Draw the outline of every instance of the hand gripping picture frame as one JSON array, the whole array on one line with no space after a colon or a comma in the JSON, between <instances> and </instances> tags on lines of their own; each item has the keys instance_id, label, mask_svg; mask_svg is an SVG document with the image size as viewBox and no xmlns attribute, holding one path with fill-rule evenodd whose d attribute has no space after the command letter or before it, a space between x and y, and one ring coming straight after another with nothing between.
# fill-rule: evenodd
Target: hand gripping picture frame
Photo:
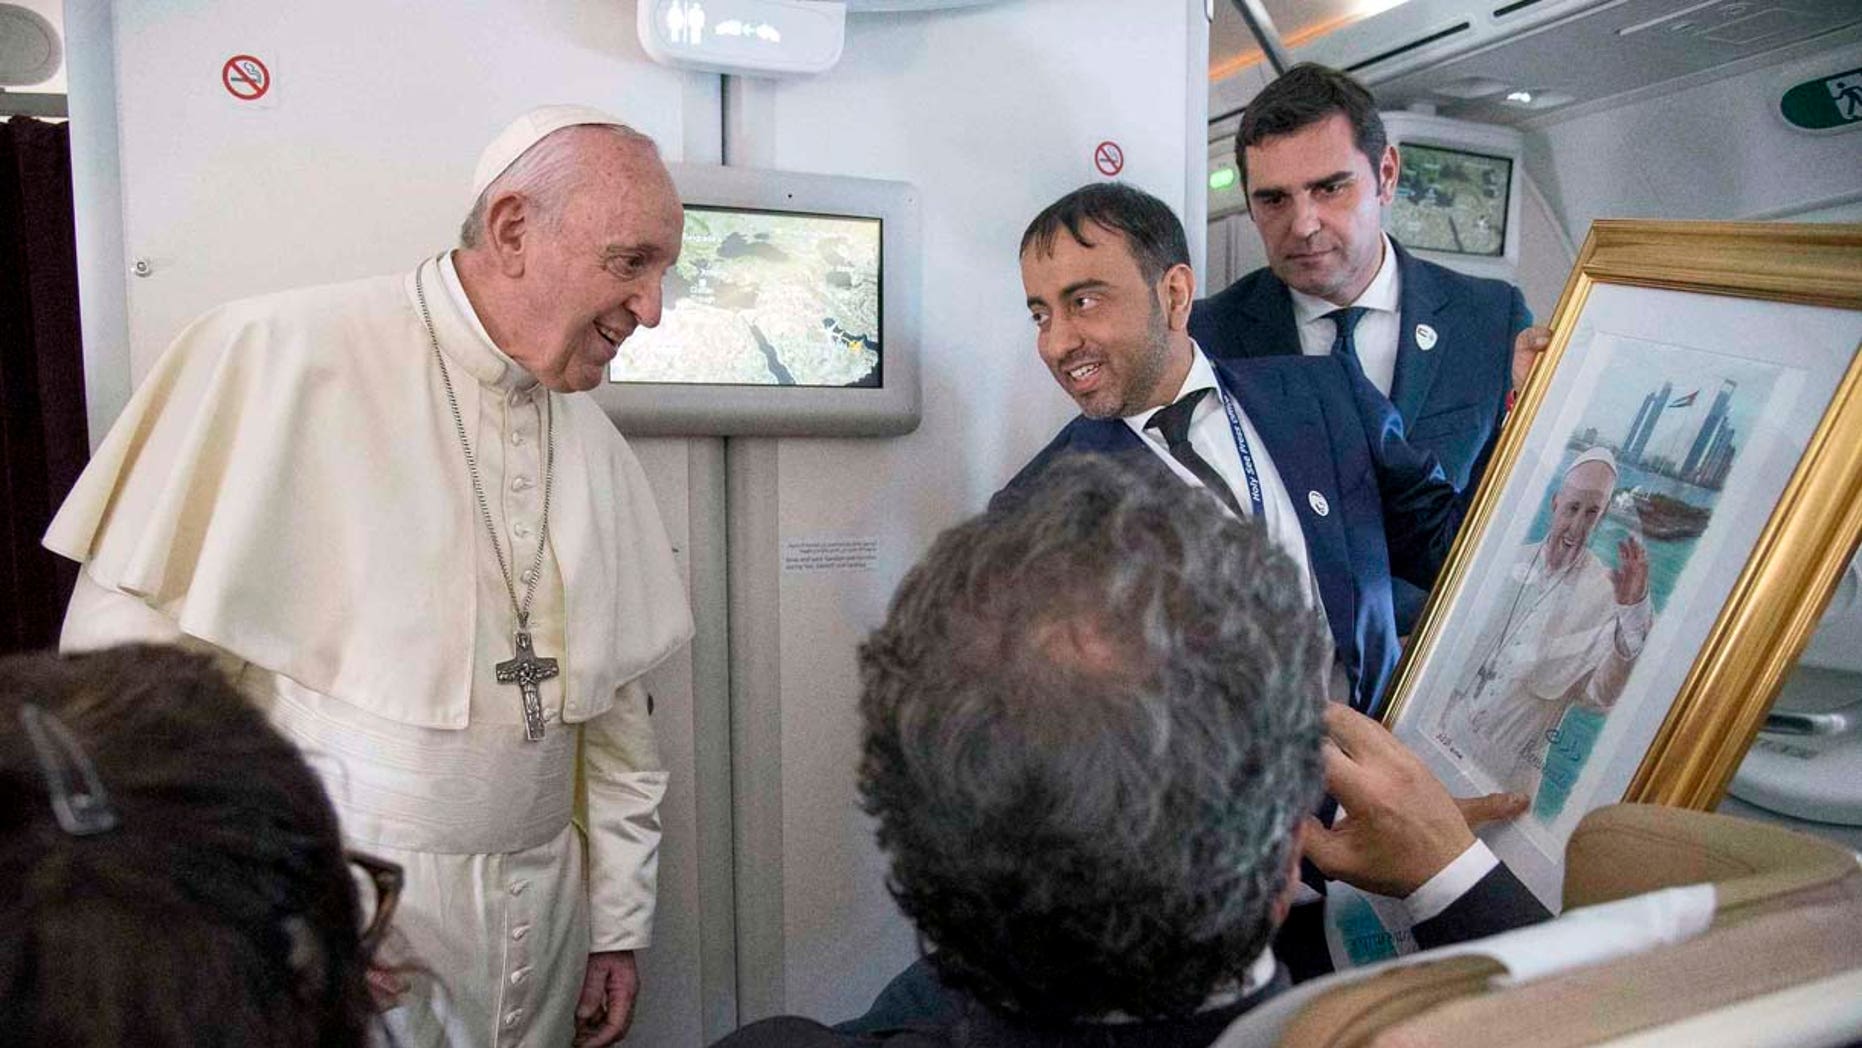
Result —
<instances>
[{"instance_id":1,"label":"hand gripping picture frame","mask_svg":"<svg viewBox=\"0 0 1862 1048\"><path fill-rule=\"evenodd\" d=\"M1594 223L1551 321L1553 340L1521 392L1467 518L1393 681L1386 722L1458 795L1514 790L1531 798L1525 816L1481 831L1491 847L1550 908L1558 910L1564 843L1585 812L1623 799L1707 810L1715 806L1820 618L1862 531L1862 226L1607 220Z\"/></svg>"}]
</instances>

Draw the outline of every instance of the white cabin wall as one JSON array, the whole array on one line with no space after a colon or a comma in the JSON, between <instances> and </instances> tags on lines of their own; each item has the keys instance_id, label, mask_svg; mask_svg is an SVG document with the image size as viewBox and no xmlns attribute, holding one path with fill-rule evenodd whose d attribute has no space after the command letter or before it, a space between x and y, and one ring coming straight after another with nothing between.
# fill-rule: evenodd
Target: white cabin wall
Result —
<instances>
[{"instance_id":1,"label":"white cabin wall","mask_svg":"<svg viewBox=\"0 0 1862 1048\"><path fill-rule=\"evenodd\" d=\"M284 5L221 0L183 4L116 3L114 19L121 174L125 186L125 261L148 260L152 275L129 281L132 378L138 381L182 326L212 305L256 293L409 269L422 256L451 246L471 202L470 180L479 149L513 116L545 101L571 100L611 109L656 139L669 159L683 155L682 98L686 76L647 60L636 39L632 5L571 0L538 3L498 0L465 9L439 2L384 4L353 0ZM235 102L220 84L221 64L233 54L254 54L269 64L274 86L257 102Z\"/></svg>"},{"instance_id":2,"label":"white cabin wall","mask_svg":"<svg viewBox=\"0 0 1862 1048\"><path fill-rule=\"evenodd\" d=\"M1548 325L1576 257L1576 248L1531 173L1527 171L1519 184L1524 195L1520 209L1520 255L1514 283L1518 286L1537 324Z\"/></svg>"},{"instance_id":3,"label":"white cabin wall","mask_svg":"<svg viewBox=\"0 0 1862 1048\"><path fill-rule=\"evenodd\" d=\"M822 77L780 84L772 92L770 161L779 168L909 181L921 191L924 252L921 315L922 426L909 436L883 440L781 440L777 452L780 537L870 536L879 538L880 558L871 572L783 575L780 585L783 1009L831 1020L856 1014L914 954L912 933L884 891L884 867L854 793L858 732L854 646L881 620L894 586L940 530L975 512L1076 411L1038 360L1019 277L1018 239L1033 214L1068 190L1101 178L1091 163L1097 142L1115 139L1127 158L1123 177L1184 212L1187 161L1204 148L1203 116L1186 95L1202 79L1188 66L1189 33L1202 31L1202 0L1028 0L960 11L850 20L841 65Z\"/></svg>"},{"instance_id":4,"label":"white cabin wall","mask_svg":"<svg viewBox=\"0 0 1862 1048\"><path fill-rule=\"evenodd\" d=\"M1783 90L1811 76L1826 75L1862 64L1862 29L1835 34L1814 54L1594 110L1528 130L1526 162L1573 241L1581 245L1593 219L1615 218L1835 220L1849 213L1862 193L1862 131L1813 134L1788 126L1776 111Z\"/></svg>"}]
</instances>

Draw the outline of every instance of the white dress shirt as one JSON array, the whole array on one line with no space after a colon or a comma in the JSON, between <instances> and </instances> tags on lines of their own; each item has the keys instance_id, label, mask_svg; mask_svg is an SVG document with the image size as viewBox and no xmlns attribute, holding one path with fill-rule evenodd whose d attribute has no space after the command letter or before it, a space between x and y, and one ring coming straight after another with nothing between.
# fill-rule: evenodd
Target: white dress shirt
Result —
<instances>
[{"instance_id":1,"label":"white dress shirt","mask_svg":"<svg viewBox=\"0 0 1862 1048\"><path fill-rule=\"evenodd\" d=\"M1387 236L1383 237L1382 263L1369 285L1350 305L1368 309L1354 328L1353 345L1365 374L1381 393L1389 396L1395 372L1400 332L1401 284L1394 247ZM1325 315L1342 307L1329 301L1289 288L1302 352L1306 355L1330 355L1337 334L1336 323Z\"/></svg>"},{"instance_id":2,"label":"white dress shirt","mask_svg":"<svg viewBox=\"0 0 1862 1048\"><path fill-rule=\"evenodd\" d=\"M1422 923L1439 915L1464 895L1499 865L1499 861L1487 844L1477 838L1467 850L1404 899L1410 918L1416 923Z\"/></svg>"},{"instance_id":3,"label":"white dress shirt","mask_svg":"<svg viewBox=\"0 0 1862 1048\"><path fill-rule=\"evenodd\" d=\"M1241 459L1222 402L1213 367L1199 346L1193 343L1193 364L1182 386L1171 399L1173 403L1194 389L1205 388L1214 391L1200 400L1193 413L1189 436L1191 445L1218 473L1245 507L1248 487ZM1244 410L1236 403L1236 409L1260 483L1265 523L1269 537L1297 564L1306 583L1307 604L1323 612L1296 507L1261 438ZM1171 455L1161 430L1145 426L1160 407L1125 417L1124 421L1173 472L1191 486L1204 487L1201 481Z\"/></svg>"},{"instance_id":4,"label":"white dress shirt","mask_svg":"<svg viewBox=\"0 0 1862 1048\"><path fill-rule=\"evenodd\" d=\"M1171 402L1196 389L1208 388L1217 392L1203 397L1193 413L1189 436L1192 446L1214 468L1240 500L1247 493L1246 478L1222 402L1213 367L1199 345L1193 344L1192 368ZM1245 411L1237 404L1237 414L1257 469L1268 536L1300 566L1309 605L1324 615L1296 507L1259 435ZM1438 915L1499 864L1488 846L1477 839L1469 849L1404 900L1413 921L1420 922ZM1204 484L1172 456L1161 432L1145 425L1160 407L1125 417L1124 421L1177 476L1190 485L1203 488ZM1357 304L1364 305L1381 282L1387 287L1391 301L1395 301L1394 255L1387 247L1384 267ZM1394 368L1395 309L1389 312L1391 335L1388 360ZM1336 695L1348 694L1341 679L1331 682ZM1309 888L1301 887L1301 902L1318 897ZM1359 331L1376 316L1372 313L1360 319ZM1319 352L1329 352L1331 335L1327 334L1325 348ZM1385 369L1385 389L1392 371ZM1318 325L1330 329L1330 320Z\"/></svg>"}]
</instances>

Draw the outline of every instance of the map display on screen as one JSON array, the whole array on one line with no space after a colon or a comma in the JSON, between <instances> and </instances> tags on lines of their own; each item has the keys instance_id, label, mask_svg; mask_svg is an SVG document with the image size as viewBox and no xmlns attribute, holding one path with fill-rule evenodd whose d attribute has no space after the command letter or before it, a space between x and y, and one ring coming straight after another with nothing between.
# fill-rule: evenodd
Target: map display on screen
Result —
<instances>
[{"instance_id":1,"label":"map display on screen","mask_svg":"<svg viewBox=\"0 0 1862 1048\"><path fill-rule=\"evenodd\" d=\"M879 386L881 375L881 221L877 219L688 205L685 211L684 243L679 263L667 274L662 321L656 329L640 328L621 346L608 371L612 382L804 386Z\"/></svg>"},{"instance_id":2,"label":"map display on screen","mask_svg":"<svg viewBox=\"0 0 1862 1048\"><path fill-rule=\"evenodd\" d=\"M1501 256L1504 252L1511 159L1430 146L1403 143L1399 145L1401 171L1390 216L1390 234L1408 248L1484 256Z\"/></svg>"}]
</instances>

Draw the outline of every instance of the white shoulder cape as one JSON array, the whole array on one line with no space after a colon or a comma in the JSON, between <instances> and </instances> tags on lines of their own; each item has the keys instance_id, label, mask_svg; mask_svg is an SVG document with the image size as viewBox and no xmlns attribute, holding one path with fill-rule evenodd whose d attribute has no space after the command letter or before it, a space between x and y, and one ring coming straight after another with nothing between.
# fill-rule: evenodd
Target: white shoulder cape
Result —
<instances>
[{"instance_id":1,"label":"white shoulder cape","mask_svg":"<svg viewBox=\"0 0 1862 1048\"><path fill-rule=\"evenodd\" d=\"M44 545L81 563L98 585L138 597L191 635L320 692L402 723L443 729L466 726L476 615L510 612L476 607L475 565L485 536L431 351L415 305L412 273L242 300L211 311L184 331L137 390L49 528ZM683 584L643 471L602 410L584 395L553 394L557 472L548 534L566 590L565 722L581 722L611 707L617 688L653 667L688 640L693 630ZM441 344L475 337L446 294L428 294ZM454 366L460 411L477 419L481 387ZM432 260L423 264L429 289L441 286Z\"/></svg>"}]
</instances>

